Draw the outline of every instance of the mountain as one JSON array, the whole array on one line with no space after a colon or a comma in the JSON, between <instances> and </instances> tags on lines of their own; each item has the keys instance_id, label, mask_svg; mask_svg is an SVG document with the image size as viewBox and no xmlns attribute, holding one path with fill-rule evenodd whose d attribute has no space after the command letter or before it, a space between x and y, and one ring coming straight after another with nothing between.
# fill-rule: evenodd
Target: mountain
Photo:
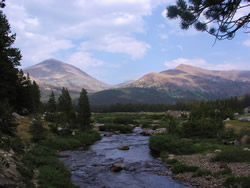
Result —
<instances>
[{"instance_id":1,"label":"mountain","mask_svg":"<svg viewBox=\"0 0 250 188\"><path fill-rule=\"evenodd\" d=\"M67 87L71 93L79 93L83 87L90 93L99 91L111 88L111 86L100 81L92 77L78 68L66 63L59 61L55 59L49 59L40 63L24 69L24 73L29 73L32 79L36 81L40 87L42 91L42 96L49 94L51 89L57 91L61 91L62 87Z\"/></svg>"},{"instance_id":2,"label":"mountain","mask_svg":"<svg viewBox=\"0 0 250 188\"><path fill-rule=\"evenodd\" d=\"M215 76L221 77L227 79L235 81L235 80L242 81L250 81L250 71L244 70L246 71L240 70L234 70L224 71L212 70L208 70L193 66L181 64L182 65L177 66L175 69L183 71L188 73L194 75L205 77L210 75Z\"/></svg>"},{"instance_id":3,"label":"mountain","mask_svg":"<svg viewBox=\"0 0 250 188\"><path fill-rule=\"evenodd\" d=\"M220 98L224 98L232 96L240 96L250 92L250 71L218 71L202 69L201 68L187 65L180 65L175 68L157 73L149 73L132 83L117 89L106 90L95 93L89 97L92 104L129 103L169 103L181 100L190 100L194 99L199 100L210 100Z\"/></svg>"}]
</instances>

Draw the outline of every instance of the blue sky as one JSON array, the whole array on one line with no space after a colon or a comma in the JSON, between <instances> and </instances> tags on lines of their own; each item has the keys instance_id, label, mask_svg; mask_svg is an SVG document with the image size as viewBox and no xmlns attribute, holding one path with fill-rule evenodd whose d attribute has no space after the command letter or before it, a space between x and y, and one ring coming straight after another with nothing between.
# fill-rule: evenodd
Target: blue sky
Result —
<instances>
[{"instance_id":1,"label":"blue sky","mask_svg":"<svg viewBox=\"0 0 250 188\"><path fill-rule=\"evenodd\" d=\"M138 78L149 72L158 72L175 67L179 64L188 64L208 69L221 70L230 70L234 69L245 70L250 70L250 34L245 34L246 30L239 31L233 40L218 41L213 46L215 38L205 33L198 32L192 29L186 31L179 29L179 20L169 20L164 16L166 7L176 1L172 0L73 0L69 1L49 0L7 0L6 6L3 10L7 17L11 26L11 30L17 34L17 38L15 44L21 51L23 56L21 63L23 68L36 64L48 58L54 58L78 67L95 78L109 84L117 84L127 80ZM239 16L250 12L249 7L236 14Z\"/></svg>"}]
</instances>

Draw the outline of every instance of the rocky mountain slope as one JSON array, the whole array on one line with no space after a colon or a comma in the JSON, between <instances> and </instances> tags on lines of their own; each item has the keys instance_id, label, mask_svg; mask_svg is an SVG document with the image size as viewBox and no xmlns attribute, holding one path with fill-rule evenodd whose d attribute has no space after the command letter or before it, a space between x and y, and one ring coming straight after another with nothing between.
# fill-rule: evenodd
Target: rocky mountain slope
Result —
<instances>
[{"instance_id":1,"label":"rocky mountain slope","mask_svg":"<svg viewBox=\"0 0 250 188\"><path fill-rule=\"evenodd\" d=\"M54 59L49 59L30 67L24 69L24 73L29 73L32 79L36 81L40 87L43 96L48 94L52 88L56 92L62 90L62 87L66 87L73 93L79 93L83 87L89 92L95 92L111 88L111 86L100 81L92 77L86 73L79 69L73 66Z\"/></svg>"},{"instance_id":2,"label":"rocky mountain slope","mask_svg":"<svg viewBox=\"0 0 250 188\"><path fill-rule=\"evenodd\" d=\"M240 96L250 92L250 71L215 71L207 70L192 66L186 65L179 65L178 67L158 73L150 73L132 83L117 89L107 90L96 93L90 96L91 103L96 104L124 103L128 102L135 103L166 103L175 102L179 100L189 100L193 99L202 100L208 100L233 96Z\"/></svg>"}]
</instances>

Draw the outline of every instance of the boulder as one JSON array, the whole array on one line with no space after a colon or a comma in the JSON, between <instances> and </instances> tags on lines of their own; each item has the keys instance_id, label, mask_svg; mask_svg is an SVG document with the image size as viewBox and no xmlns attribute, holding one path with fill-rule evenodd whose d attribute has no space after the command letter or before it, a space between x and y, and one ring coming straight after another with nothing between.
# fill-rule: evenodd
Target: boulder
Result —
<instances>
[{"instance_id":1,"label":"boulder","mask_svg":"<svg viewBox=\"0 0 250 188\"><path fill-rule=\"evenodd\" d=\"M113 165L112 163L111 171L114 172L120 172L123 168L120 163L114 163Z\"/></svg>"},{"instance_id":2,"label":"boulder","mask_svg":"<svg viewBox=\"0 0 250 188\"><path fill-rule=\"evenodd\" d=\"M154 134L163 134L167 133L167 129L165 128L159 128L155 130Z\"/></svg>"},{"instance_id":3,"label":"boulder","mask_svg":"<svg viewBox=\"0 0 250 188\"><path fill-rule=\"evenodd\" d=\"M222 152L222 150L218 149L217 149L213 152L218 153Z\"/></svg>"},{"instance_id":4,"label":"boulder","mask_svg":"<svg viewBox=\"0 0 250 188\"><path fill-rule=\"evenodd\" d=\"M246 151L250 151L250 149L249 148L245 148L242 150Z\"/></svg>"},{"instance_id":5,"label":"boulder","mask_svg":"<svg viewBox=\"0 0 250 188\"><path fill-rule=\"evenodd\" d=\"M140 133L142 136L151 136L155 133L152 131L144 131Z\"/></svg>"},{"instance_id":6,"label":"boulder","mask_svg":"<svg viewBox=\"0 0 250 188\"><path fill-rule=\"evenodd\" d=\"M15 112L13 112L12 115L13 117L14 115L15 119L22 119L24 117Z\"/></svg>"},{"instance_id":7,"label":"boulder","mask_svg":"<svg viewBox=\"0 0 250 188\"><path fill-rule=\"evenodd\" d=\"M120 150L129 150L130 149L128 145L123 145L118 148Z\"/></svg>"},{"instance_id":8,"label":"boulder","mask_svg":"<svg viewBox=\"0 0 250 188\"><path fill-rule=\"evenodd\" d=\"M121 134L120 133L120 131L115 131L114 133L117 135Z\"/></svg>"},{"instance_id":9,"label":"boulder","mask_svg":"<svg viewBox=\"0 0 250 188\"><path fill-rule=\"evenodd\" d=\"M168 157L169 160L171 160L175 158L174 154L169 154Z\"/></svg>"},{"instance_id":10,"label":"boulder","mask_svg":"<svg viewBox=\"0 0 250 188\"><path fill-rule=\"evenodd\" d=\"M244 135L241 139L241 144L246 144L250 141L250 137L248 135Z\"/></svg>"},{"instance_id":11,"label":"boulder","mask_svg":"<svg viewBox=\"0 0 250 188\"><path fill-rule=\"evenodd\" d=\"M106 137L111 137L112 135L112 133L107 133L103 135Z\"/></svg>"},{"instance_id":12,"label":"boulder","mask_svg":"<svg viewBox=\"0 0 250 188\"><path fill-rule=\"evenodd\" d=\"M66 158L71 156L71 155L64 153L57 153L56 155L61 158Z\"/></svg>"}]
</instances>

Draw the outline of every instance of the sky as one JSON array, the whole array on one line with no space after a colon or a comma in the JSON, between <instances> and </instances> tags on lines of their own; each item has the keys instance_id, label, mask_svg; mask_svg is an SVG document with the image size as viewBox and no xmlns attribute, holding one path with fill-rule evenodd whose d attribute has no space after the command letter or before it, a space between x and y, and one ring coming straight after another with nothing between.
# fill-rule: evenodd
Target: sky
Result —
<instances>
[{"instance_id":1,"label":"sky","mask_svg":"<svg viewBox=\"0 0 250 188\"><path fill-rule=\"evenodd\" d=\"M14 46L20 49L23 57L21 63L21 68L28 67L41 62L46 59L53 58L75 66L99 80L109 84L118 84L131 79L137 79L146 74L152 72L160 72L169 69L174 68L180 64L185 64L192 65L207 69L220 70L250 70L250 34L243 30L238 32L233 40L229 40L217 41L214 46L215 38L207 33L199 32L192 28L188 30L182 30L179 26L179 20L170 20L166 18L166 7L175 3L175 0L66 0L6 0L6 6L3 10L7 17L11 26L11 31L17 35ZM250 12L248 7L237 14L239 15Z\"/></svg>"}]
</instances>

